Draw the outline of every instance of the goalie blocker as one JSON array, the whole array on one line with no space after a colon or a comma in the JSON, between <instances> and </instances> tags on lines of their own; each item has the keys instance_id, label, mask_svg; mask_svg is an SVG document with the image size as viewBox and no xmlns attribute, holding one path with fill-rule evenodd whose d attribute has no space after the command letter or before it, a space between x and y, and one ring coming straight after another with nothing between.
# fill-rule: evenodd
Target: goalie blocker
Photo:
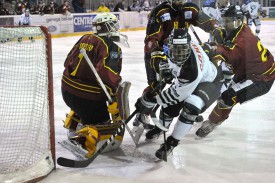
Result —
<instances>
[{"instance_id":1,"label":"goalie blocker","mask_svg":"<svg viewBox=\"0 0 275 183\"><path fill-rule=\"evenodd\" d=\"M87 146L91 146L89 139L92 141L95 139L97 140L93 142L96 146L98 150L106 141L108 139L113 135L122 124L122 120L128 119L130 113L129 106L128 93L131 83L126 81L121 84L118 89L116 96L116 100L118 105L119 113L117 116L112 115L112 119L104 124L94 125L89 125L82 127L81 122L81 120L76 113L72 109L67 115L66 113L66 118L64 122L64 127L72 131L76 131L76 136L68 138L71 140L78 140L84 149L87 150ZM124 129L116 135L112 143L103 150L102 153L112 151L120 147L122 142L125 130ZM59 143L64 147L69 150L78 157L72 150L73 149L66 144L68 144L67 140ZM88 153L86 157L93 155ZM80 125L82 128L79 131L78 129ZM92 136L89 134L94 134Z\"/></svg>"}]
</instances>

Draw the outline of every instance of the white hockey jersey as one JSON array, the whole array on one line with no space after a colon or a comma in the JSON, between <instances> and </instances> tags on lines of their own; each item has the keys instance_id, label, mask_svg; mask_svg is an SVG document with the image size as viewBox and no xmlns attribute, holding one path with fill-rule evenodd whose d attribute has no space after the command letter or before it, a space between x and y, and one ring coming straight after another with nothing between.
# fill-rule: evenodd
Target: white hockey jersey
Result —
<instances>
[{"instance_id":1,"label":"white hockey jersey","mask_svg":"<svg viewBox=\"0 0 275 183\"><path fill-rule=\"evenodd\" d=\"M158 95L156 97L157 103L165 108L169 105L174 105L187 99L195 90L199 83L206 82L213 82L217 75L217 69L215 65L209 60L209 58L199 44L191 41L191 50L192 61L191 59L192 67L189 63L186 63L180 67L176 65L171 62L169 62L172 73L175 77L174 83L168 88L164 90ZM193 74L197 74L191 77L195 79L189 80L182 76L187 73ZM186 66L188 64L191 66Z\"/></svg>"},{"instance_id":2,"label":"white hockey jersey","mask_svg":"<svg viewBox=\"0 0 275 183\"><path fill-rule=\"evenodd\" d=\"M31 25L32 20L31 15L26 16L25 14L26 13L22 14L20 18L19 25Z\"/></svg>"},{"instance_id":3,"label":"white hockey jersey","mask_svg":"<svg viewBox=\"0 0 275 183\"><path fill-rule=\"evenodd\" d=\"M247 12L250 16L250 18L254 19L258 17L258 13L262 11L262 7L260 3L258 2L252 1L247 4L242 6L242 8L243 12Z\"/></svg>"}]
</instances>

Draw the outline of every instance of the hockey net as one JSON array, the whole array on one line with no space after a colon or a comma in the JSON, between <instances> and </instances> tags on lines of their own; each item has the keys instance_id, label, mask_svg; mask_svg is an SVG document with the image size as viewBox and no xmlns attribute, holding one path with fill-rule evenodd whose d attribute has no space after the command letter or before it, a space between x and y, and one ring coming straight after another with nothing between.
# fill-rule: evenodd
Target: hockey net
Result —
<instances>
[{"instance_id":1,"label":"hockey net","mask_svg":"<svg viewBox=\"0 0 275 183\"><path fill-rule=\"evenodd\" d=\"M4 182L35 182L41 179L50 173L55 167L54 123L53 100L53 93L51 49L51 37L46 28L41 26L33 27L18 27L0 27L0 180Z\"/></svg>"}]
</instances>

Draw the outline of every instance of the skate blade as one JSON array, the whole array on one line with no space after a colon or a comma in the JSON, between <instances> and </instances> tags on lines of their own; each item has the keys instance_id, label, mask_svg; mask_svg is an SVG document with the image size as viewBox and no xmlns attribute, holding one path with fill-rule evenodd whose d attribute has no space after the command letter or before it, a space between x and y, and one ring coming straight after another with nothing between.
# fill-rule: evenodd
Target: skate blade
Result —
<instances>
[{"instance_id":1,"label":"skate blade","mask_svg":"<svg viewBox=\"0 0 275 183\"><path fill-rule=\"evenodd\" d=\"M69 151L77 158L82 160L86 160L87 159L86 155L88 153L84 151L86 150L81 149L83 148L78 147L72 143L71 144L70 140L63 140L65 141L58 142L61 146Z\"/></svg>"},{"instance_id":2,"label":"skate blade","mask_svg":"<svg viewBox=\"0 0 275 183\"><path fill-rule=\"evenodd\" d=\"M144 131L144 129L142 125L141 125L138 127L134 126L132 130L133 136L135 140L137 146L138 144L140 139Z\"/></svg>"}]
</instances>

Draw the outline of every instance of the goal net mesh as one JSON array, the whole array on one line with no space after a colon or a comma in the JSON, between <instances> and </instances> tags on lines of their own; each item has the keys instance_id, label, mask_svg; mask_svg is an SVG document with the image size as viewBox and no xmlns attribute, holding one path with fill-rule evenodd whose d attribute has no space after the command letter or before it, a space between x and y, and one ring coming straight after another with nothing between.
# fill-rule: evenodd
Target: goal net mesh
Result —
<instances>
[{"instance_id":1,"label":"goal net mesh","mask_svg":"<svg viewBox=\"0 0 275 183\"><path fill-rule=\"evenodd\" d=\"M0 27L0 118L0 173L7 178L9 175L22 174L21 177L26 171L33 178L46 175L53 169L54 164L52 159L51 146L50 102L49 91L49 81L48 46L47 48L48 41L46 35L40 27L20 27L6 28ZM29 180L31 178L23 178L23 181ZM40 172L39 168L46 172ZM38 167L41 165L46 167Z\"/></svg>"}]
</instances>

